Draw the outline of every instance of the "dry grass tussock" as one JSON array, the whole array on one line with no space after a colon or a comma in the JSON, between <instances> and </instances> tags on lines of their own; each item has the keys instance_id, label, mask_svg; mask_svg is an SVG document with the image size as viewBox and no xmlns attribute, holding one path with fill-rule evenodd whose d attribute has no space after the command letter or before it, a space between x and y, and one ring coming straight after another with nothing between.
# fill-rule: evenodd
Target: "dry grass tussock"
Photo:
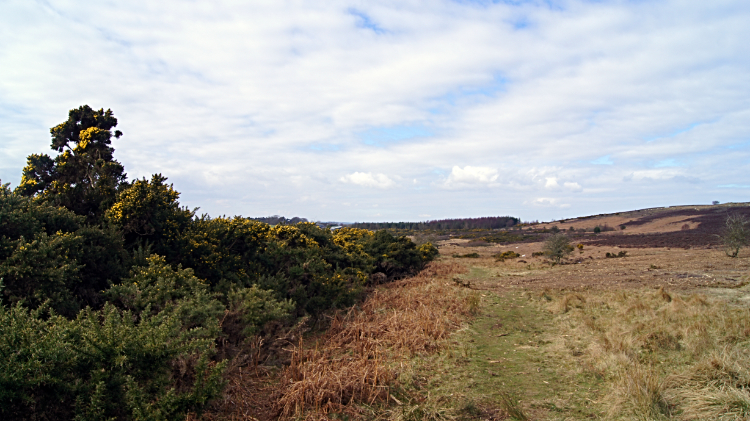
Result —
<instances>
[{"instance_id":1,"label":"dry grass tussock","mask_svg":"<svg viewBox=\"0 0 750 421\"><path fill-rule=\"evenodd\" d=\"M476 306L479 295L476 291L457 287L446 281L446 277L467 271L464 266L456 263L432 262L417 276L388 284L372 291L363 303L348 310L331 316L330 327L320 336L288 346L287 350L291 355L291 363L278 373L258 373L259 367L237 365L232 371L225 398L220 410L209 415L207 419L274 419L278 418L325 419L342 415L358 418L369 404L399 404L397 391L400 371L407 370L410 357L436 352L444 345L449 334L457 329Z\"/></svg>"},{"instance_id":2,"label":"dry grass tussock","mask_svg":"<svg viewBox=\"0 0 750 421\"><path fill-rule=\"evenodd\" d=\"M668 419L691 420L750 420L750 309L701 295L684 296L661 289L609 293L593 292L581 296L560 295L542 304L556 314L556 321L562 331L554 340L555 352L566 353L572 370L586 371L606 380L610 387L603 401L608 419L630 419L649 420Z\"/></svg>"}]
</instances>

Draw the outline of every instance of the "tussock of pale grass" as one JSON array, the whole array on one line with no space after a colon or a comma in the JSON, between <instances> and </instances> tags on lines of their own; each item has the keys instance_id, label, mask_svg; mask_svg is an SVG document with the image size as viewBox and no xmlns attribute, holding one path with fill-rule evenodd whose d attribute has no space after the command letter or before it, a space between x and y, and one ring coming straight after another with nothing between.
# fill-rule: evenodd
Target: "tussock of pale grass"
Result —
<instances>
[{"instance_id":1,"label":"tussock of pale grass","mask_svg":"<svg viewBox=\"0 0 750 421\"><path fill-rule=\"evenodd\" d=\"M680 374L673 376L671 380L674 386L669 392L673 400L683 402L683 416L687 419L708 419L745 420L750 418L750 351L747 347L727 346L720 350L714 350L703 356L697 363Z\"/></svg>"},{"instance_id":2,"label":"tussock of pale grass","mask_svg":"<svg viewBox=\"0 0 750 421\"><path fill-rule=\"evenodd\" d=\"M562 299L558 301L557 305L558 311L562 313L566 313L572 308L581 308L585 305L586 301L584 297L580 294L566 294Z\"/></svg>"},{"instance_id":3,"label":"tussock of pale grass","mask_svg":"<svg viewBox=\"0 0 750 421\"><path fill-rule=\"evenodd\" d=\"M664 418L670 415L670 406L664 396L665 387L663 379L653 369L638 364L622 369L616 374L615 382L609 395L610 400L609 417L616 417L624 412L639 420L656 420Z\"/></svg>"},{"instance_id":4,"label":"tussock of pale grass","mask_svg":"<svg viewBox=\"0 0 750 421\"><path fill-rule=\"evenodd\" d=\"M608 417L615 419L660 419L709 420L750 419L750 313L747 309L695 294L685 298L676 293L661 288L654 290L609 293L592 292L582 296L581 302L586 302L576 311L564 311L571 308L571 294L556 296L549 305L558 310L557 323L560 328L557 350L569 352L573 348L586 350L572 366L579 370L589 370L608 381L609 389L601 400L607 408Z\"/></svg>"},{"instance_id":5,"label":"tussock of pale grass","mask_svg":"<svg viewBox=\"0 0 750 421\"><path fill-rule=\"evenodd\" d=\"M313 346L301 344L292 349L292 364L282 373L277 390L273 394L277 411L282 417L299 416L310 410L322 418L331 412L356 414L355 404L371 405L377 402L398 401L389 394L399 374L392 368L394 361L403 362L414 355L437 351L451 332L457 329L462 321L470 314L473 291L456 287L435 277L443 277L464 270L463 266L432 263L419 276L393 283L384 288L373 291L361 305L333 316L328 330Z\"/></svg>"}]
</instances>

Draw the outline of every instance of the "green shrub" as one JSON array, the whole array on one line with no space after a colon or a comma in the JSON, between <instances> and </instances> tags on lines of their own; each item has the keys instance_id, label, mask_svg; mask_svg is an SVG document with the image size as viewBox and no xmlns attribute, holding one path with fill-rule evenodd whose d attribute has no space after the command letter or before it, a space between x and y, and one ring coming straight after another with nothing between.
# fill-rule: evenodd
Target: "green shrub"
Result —
<instances>
[{"instance_id":1,"label":"green shrub","mask_svg":"<svg viewBox=\"0 0 750 421\"><path fill-rule=\"evenodd\" d=\"M120 284L112 286L105 294L109 300L141 317L145 317L144 312L153 315L167 310L176 314L184 327L198 333L195 328L208 329L201 334L206 337L215 337L218 333L218 319L226 308L220 300L221 294L211 293L205 282L193 275L192 269L172 268L162 256L152 255L146 259L149 266L134 266L131 271L131 277L126 279Z\"/></svg>"},{"instance_id":2,"label":"green shrub","mask_svg":"<svg viewBox=\"0 0 750 421\"><path fill-rule=\"evenodd\" d=\"M0 413L3 419L67 419L90 420L113 419L183 419L188 411L200 412L210 400L219 394L223 385L221 375L224 365L209 362L214 340L197 338L183 327L176 313L167 311L137 318L129 311L123 312L108 304L101 310L84 309L72 322L48 312L43 308L34 311L18 306L0 308Z\"/></svg>"},{"instance_id":3,"label":"green shrub","mask_svg":"<svg viewBox=\"0 0 750 421\"><path fill-rule=\"evenodd\" d=\"M415 243L405 236L395 237L385 230L381 230L376 232L364 245L364 251L375 259L373 272L381 272L385 274L389 280L398 279L415 274L423 268L430 259L434 258L438 254L429 247L430 252L425 255L424 249L418 250Z\"/></svg>"},{"instance_id":4,"label":"green shrub","mask_svg":"<svg viewBox=\"0 0 750 421\"><path fill-rule=\"evenodd\" d=\"M724 245L727 256L732 257L737 257L741 248L750 244L750 228L748 225L748 221L744 215L740 214L733 214L728 216L725 221L725 226L723 231L719 236L722 243Z\"/></svg>"},{"instance_id":5,"label":"green shrub","mask_svg":"<svg viewBox=\"0 0 750 421\"><path fill-rule=\"evenodd\" d=\"M545 256L556 263L560 263L562 259L571 253L575 249L569 242L568 238L565 234L559 233L561 234L555 234L549 237L545 242L543 249Z\"/></svg>"},{"instance_id":6,"label":"green shrub","mask_svg":"<svg viewBox=\"0 0 750 421\"><path fill-rule=\"evenodd\" d=\"M75 356L69 342L70 322L61 316L49 314L46 307L30 310L17 303L11 306L0 306L0 418L7 420L33 419L41 414L34 413L34 408L42 408L51 419L70 419L72 411L69 399L74 393L74 385L69 382Z\"/></svg>"},{"instance_id":7,"label":"green shrub","mask_svg":"<svg viewBox=\"0 0 750 421\"><path fill-rule=\"evenodd\" d=\"M621 251L616 254L607 252L605 255L606 258L619 258L626 257L627 253L626 251Z\"/></svg>"},{"instance_id":8,"label":"green shrub","mask_svg":"<svg viewBox=\"0 0 750 421\"><path fill-rule=\"evenodd\" d=\"M149 182L145 179L136 180L118 194L116 202L105 213L105 219L111 224L121 230L127 246L131 248L144 243L152 244L155 253L166 256L171 261L177 259L177 242L181 232L185 230L191 222L194 212L180 206L177 200L180 194L170 185L165 184L166 178L160 174L154 174Z\"/></svg>"},{"instance_id":9,"label":"green shrub","mask_svg":"<svg viewBox=\"0 0 750 421\"><path fill-rule=\"evenodd\" d=\"M474 252L473 253L469 253L461 255L455 254L451 257L456 258L479 258L480 256L478 253Z\"/></svg>"},{"instance_id":10,"label":"green shrub","mask_svg":"<svg viewBox=\"0 0 750 421\"><path fill-rule=\"evenodd\" d=\"M509 250L495 255L494 256L497 261L503 261L507 259L514 259L520 257L520 254L517 253Z\"/></svg>"},{"instance_id":11,"label":"green shrub","mask_svg":"<svg viewBox=\"0 0 750 421\"><path fill-rule=\"evenodd\" d=\"M238 315L243 325L243 329L242 334L246 337L252 336L258 332L259 328L269 321L282 318L287 316L293 311L295 307L294 303L290 300L279 301L275 299L273 291L260 289L256 284L251 287L230 291L228 298L230 311Z\"/></svg>"},{"instance_id":12,"label":"green shrub","mask_svg":"<svg viewBox=\"0 0 750 421\"><path fill-rule=\"evenodd\" d=\"M42 201L21 196L11 192L6 185L0 187L0 277L5 279L5 298L11 303L22 301L28 306L36 307L48 299L56 311L72 317L84 305L99 307L104 304L100 292L109 287L110 283L127 274L126 265L127 255L123 247L120 234L114 230L84 225L84 218L64 208L56 208Z\"/></svg>"}]
</instances>

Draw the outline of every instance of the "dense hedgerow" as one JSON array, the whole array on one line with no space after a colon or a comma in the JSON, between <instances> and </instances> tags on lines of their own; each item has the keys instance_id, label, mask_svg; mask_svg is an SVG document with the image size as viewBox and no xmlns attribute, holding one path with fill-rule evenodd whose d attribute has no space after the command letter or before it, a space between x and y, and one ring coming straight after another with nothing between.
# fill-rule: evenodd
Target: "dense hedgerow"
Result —
<instances>
[{"instance_id":1,"label":"dense hedgerow","mask_svg":"<svg viewBox=\"0 0 750 421\"><path fill-rule=\"evenodd\" d=\"M370 283L388 281L414 274L437 256L437 249L428 242L418 247L406 237L353 228L332 231L307 222L273 226L244 217L199 217L178 203L179 194L162 174L128 183L122 165L114 159L111 139L121 137L113 113L84 106L70 111L68 120L52 129L52 148L61 154L53 158L43 154L29 156L20 185L14 192L0 184L0 419L61 419L94 420L184 419L187 412L198 412L221 391L225 352L216 353L219 342L238 344L258 333L271 320L292 322L305 314L315 317L328 310L350 306L359 300Z\"/></svg>"}]
</instances>

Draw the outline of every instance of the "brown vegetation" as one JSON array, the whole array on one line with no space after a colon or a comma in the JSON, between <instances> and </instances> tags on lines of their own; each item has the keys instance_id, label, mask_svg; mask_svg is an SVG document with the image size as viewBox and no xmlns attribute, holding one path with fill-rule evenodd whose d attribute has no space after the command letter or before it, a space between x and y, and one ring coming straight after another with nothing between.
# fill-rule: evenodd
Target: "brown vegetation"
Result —
<instances>
[{"instance_id":1,"label":"brown vegetation","mask_svg":"<svg viewBox=\"0 0 750 421\"><path fill-rule=\"evenodd\" d=\"M361 404L398 403L400 391L397 380L399 373L412 356L435 352L443 346L446 338L470 315L477 292L453 286L444 279L450 275L465 272L465 267L456 263L432 263L415 277L395 282L373 291L363 303L347 311L333 314L330 318L330 326L322 335L306 339L289 346L290 364L277 373L263 367L237 367L229 376L229 386L223 401L206 418L213 419L269 419L279 417L300 417L312 419L324 419L333 413L354 415L362 412Z\"/></svg>"}]
</instances>

